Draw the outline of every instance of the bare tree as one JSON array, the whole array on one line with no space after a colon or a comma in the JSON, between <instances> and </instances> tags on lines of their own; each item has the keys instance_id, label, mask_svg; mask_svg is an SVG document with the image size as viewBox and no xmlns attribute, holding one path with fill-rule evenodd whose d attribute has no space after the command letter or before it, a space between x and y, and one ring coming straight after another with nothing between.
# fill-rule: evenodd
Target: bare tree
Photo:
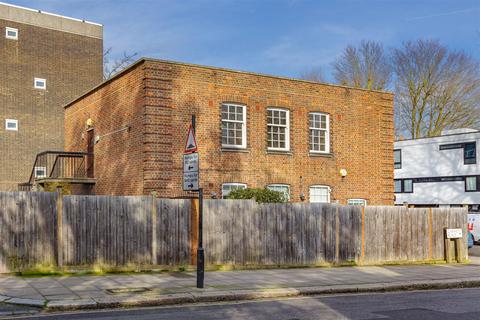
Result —
<instances>
[{"instance_id":1,"label":"bare tree","mask_svg":"<svg viewBox=\"0 0 480 320\"><path fill-rule=\"evenodd\" d=\"M304 70L304 71L300 73L300 79L318 82L324 82L325 80L323 72L321 68L319 67L312 67L312 68Z\"/></svg>"},{"instance_id":2,"label":"bare tree","mask_svg":"<svg viewBox=\"0 0 480 320\"><path fill-rule=\"evenodd\" d=\"M358 48L350 45L346 47L342 54L333 64L333 76L339 84L368 89L373 90L385 90L390 83L392 70L389 59L383 48L382 44L372 41L362 40Z\"/></svg>"},{"instance_id":3,"label":"bare tree","mask_svg":"<svg viewBox=\"0 0 480 320\"><path fill-rule=\"evenodd\" d=\"M401 130L408 132L412 138L428 137L440 135L442 130L447 129L478 126L480 113L480 84L479 63L461 51L449 51L447 47L437 41L427 40L418 40L404 43L402 47L393 51L393 61L396 80L395 88L396 94L396 116L397 124Z\"/></svg>"},{"instance_id":4,"label":"bare tree","mask_svg":"<svg viewBox=\"0 0 480 320\"><path fill-rule=\"evenodd\" d=\"M132 63L137 55L137 53L129 54L128 55L125 51L120 58L114 60L114 61L110 62L110 57L112 53L112 47L107 48L103 54L104 76L104 80L110 79L113 76L119 72Z\"/></svg>"}]
</instances>

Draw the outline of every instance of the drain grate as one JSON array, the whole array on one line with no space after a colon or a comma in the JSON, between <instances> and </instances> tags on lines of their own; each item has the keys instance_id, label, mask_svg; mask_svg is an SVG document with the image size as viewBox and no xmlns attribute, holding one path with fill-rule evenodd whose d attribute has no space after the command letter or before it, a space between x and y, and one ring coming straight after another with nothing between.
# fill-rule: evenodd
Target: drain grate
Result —
<instances>
[{"instance_id":1,"label":"drain grate","mask_svg":"<svg viewBox=\"0 0 480 320\"><path fill-rule=\"evenodd\" d=\"M116 288L106 289L107 292L113 294L117 294L136 293L142 293L146 292L151 291L151 289L143 287L140 287L136 288Z\"/></svg>"}]
</instances>

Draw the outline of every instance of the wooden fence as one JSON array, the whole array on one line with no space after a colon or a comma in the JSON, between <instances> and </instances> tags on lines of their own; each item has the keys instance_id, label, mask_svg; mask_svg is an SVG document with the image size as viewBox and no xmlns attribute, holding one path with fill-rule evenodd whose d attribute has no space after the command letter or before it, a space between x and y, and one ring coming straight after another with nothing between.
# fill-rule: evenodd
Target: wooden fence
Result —
<instances>
[{"instance_id":1,"label":"wooden fence","mask_svg":"<svg viewBox=\"0 0 480 320\"><path fill-rule=\"evenodd\" d=\"M205 202L205 246L207 261L212 264L257 265L312 265L330 263L345 263L354 262L368 264L395 262L444 260L444 228L463 228L464 243L463 253L466 254L467 211L463 208L455 208L441 209L437 208L409 209L405 207L379 206L344 206L328 204L293 203L289 204L258 204L252 201L234 200L210 200Z\"/></svg>"},{"instance_id":2,"label":"wooden fence","mask_svg":"<svg viewBox=\"0 0 480 320\"><path fill-rule=\"evenodd\" d=\"M55 251L56 239L55 235L56 217L56 201L55 194L51 193L30 193L16 192L8 193L0 192L0 273L30 268L38 264L51 264L55 263Z\"/></svg>"},{"instance_id":3,"label":"wooden fence","mask_svg":"<svg viewBox=\"0 0 480 320\"><path fill-rule=\"evenodd\" d=\"M190 225L190 200L174 199L155 199L155 207L153 197L143 196L129 196L123 197L101 196L65 196L63 200L63 264L69 266L103 264L120 266L125 265L185 265L190 263L190 245L189 241Z\"/></svg>"},{"instance_id":4,"label":"wooden fence","mask_svg":"<svg viewBox=\"0 0 480 320\"><path fill-rule=\"evenodd\" d=\"M205 245L206 261L213 264L256 265L311 265L334 262L356 261L359 257L359 245L361 208L353 206L343 206L324 204L258 204L254 201L234 200L210 200L205 202Z\"/></svg>"},{"instance_id":5,"label":"wooden fence","mask_svg":"<svg viewBox=\"0 0 480 320\"><path fill-rule=\"evenodd\" d=\"M372 264L390 262L444 260L443 228L462 228L466 236L467 209L408 209L404 207L369 207L300 203L278 204L261 204L248 200L205 200L204 205L204 244L207 264L260 265L316 265L328 263L355 263ZM198 212L190 199L156 199L150 196L117 197L113 196L59 196L54 193L0 193L0 273L23 270L42 264L72 267L102 264L117 266L185 265L194 263L196 247L196 220ZM466 238L463 250L466 255Z\"/></svg>"}]
</instances>

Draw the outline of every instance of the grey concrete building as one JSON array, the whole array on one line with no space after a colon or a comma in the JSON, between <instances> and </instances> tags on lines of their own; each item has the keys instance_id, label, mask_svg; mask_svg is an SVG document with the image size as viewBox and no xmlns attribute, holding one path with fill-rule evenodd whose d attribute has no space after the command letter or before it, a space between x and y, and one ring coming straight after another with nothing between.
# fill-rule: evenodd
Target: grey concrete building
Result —
<instances>
[{"instance_id":1,"label":"grey concrete building","mask_svg":"<svg viewBox=\"0 0 480 320\"><path fill-rule=\"evenodd\" d=\"M37 153L47 150L63 150L64 144L63 106L67 103L101 82L103 78L103 26L99 24L12 5L0 2L0 191L17 190L18 184L29 180ZM37 175L47 174L46 169L40 167L35 170Z\"/></svg>"}]
</instances>

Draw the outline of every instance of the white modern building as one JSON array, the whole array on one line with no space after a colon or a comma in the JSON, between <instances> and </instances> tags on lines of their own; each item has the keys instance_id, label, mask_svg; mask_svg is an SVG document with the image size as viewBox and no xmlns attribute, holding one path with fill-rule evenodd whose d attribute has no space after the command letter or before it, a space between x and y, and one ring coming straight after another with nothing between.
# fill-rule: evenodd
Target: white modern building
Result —
<instances>
[{"instance_id":1,"label":"white modern building","mask_svg":"<svg viewBox=\"0 0 480 320\"><path fill-rule=\"evenodd\" d=\"M470 211L479 211L480 197L480 162L477 153L477 146L480 140L480 131L471 129L456 129L443 131L441 136L435 137L396 141L394 145L394 156L395 168L394 172L395 200L395 205L407 205L419 207L454 206L468 206Z\"/></svg>"}]
</instances>

